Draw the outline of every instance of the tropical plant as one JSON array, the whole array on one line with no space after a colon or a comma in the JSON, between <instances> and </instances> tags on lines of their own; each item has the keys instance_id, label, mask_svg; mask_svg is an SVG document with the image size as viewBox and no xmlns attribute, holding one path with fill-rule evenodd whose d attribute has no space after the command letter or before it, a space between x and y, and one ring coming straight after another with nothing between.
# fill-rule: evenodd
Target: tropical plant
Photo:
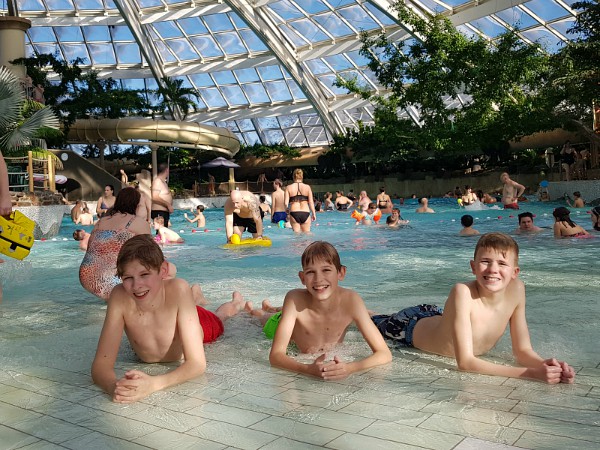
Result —
<instances>
[{"instance_id":1,"label":"tropical plant","mask_svg":"<svg viewBox=\"0 0 600 450\"><path fill-rule=\"evenodd\" d=\"M161 102L157 105L158 110L163 111L163 115L168 110L174 118L181 114L181 120L185 120L190 111L197 111L196 103L192 99L192 97L199 99L199 94L195 89L183 87L183 80L165 77L161 79L161 84L157 90L157 92L162 98Z\"/></svg>"},{"instance_id":2,"label":"tropical plant","mask_svg":"<svg viewBox=\"0 0 600 450\"><path fill-rule=\"evenodd\" d=\"M27 99L18 79L7 67L0 67L0 150L6 156L24 156L32 144L32 139L39 137L40 130L58 129L59 125L58 119L51 108L38 104ZM42 149L35 149L37 156L51 155L55 161L60 162L52 153Z\"/></svg>"},{"instance_id":3,"label":"tropical plant","mask_svg":"<svg viewBox=\"0 0 600 450\"><path fill-rule=\"evenodd\" d=\"M251 146L245 145L241 145L240 149L236 155L238 159L245 156L253 156L264 159L279 155L290 157L296 157L300 156L300 151L296 148L281 144L277 144L265 145L258 142Z\"/></svg>"}]
</instances>

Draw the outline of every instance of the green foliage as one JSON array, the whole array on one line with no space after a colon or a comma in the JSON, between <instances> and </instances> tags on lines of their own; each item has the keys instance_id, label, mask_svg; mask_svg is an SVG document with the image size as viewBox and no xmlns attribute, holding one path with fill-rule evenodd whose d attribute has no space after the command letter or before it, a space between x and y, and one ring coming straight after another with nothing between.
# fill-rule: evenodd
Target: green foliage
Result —
<instances>
[{"instance_id":1,"label":"green foliage","mask_svg":"<svg viewBox=\"0 0 600 450\"><path fill-rule=\"evenodd\" d=\"M276 144L266 145L259 143L255 143L253 146L241 145L240 149L236 155L237 159L246 156L254 156L258 158L266 159L271 157L280 155L290 157L300 157L300 151L296 148L281 144Z\"/></svg>"},{"instance_id":2,"label":"green foliage","mask_svg":"<svg viewBox=\"0 0 600 450\"><path fill-rule=\"evenodd\" d=\"M163 111L163 118L165 112L168 110L173 118L177 116L176 110L182 114L181 120L185 120L190 111L197 111L196 103L192 99L192 97L199 98L199 94L195 89L183 87L183 80L166 77L162 79L162 85L158 88L157 93L162 96L162 100L157 106L158 110Z\"/></svg>"}]
</instances>

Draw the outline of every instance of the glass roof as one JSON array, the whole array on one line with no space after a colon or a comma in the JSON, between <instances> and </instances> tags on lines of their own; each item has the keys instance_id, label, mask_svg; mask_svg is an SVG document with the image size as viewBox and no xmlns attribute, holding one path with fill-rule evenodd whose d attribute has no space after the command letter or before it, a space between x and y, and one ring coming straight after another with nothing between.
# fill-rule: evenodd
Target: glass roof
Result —
<instances>
[{"instance_id":1,"label":"glass roof","mask_svg":"<svg viewBox=\"0 0 600 450\"><path fill-rule=\"evenodd\" d=\"M373 120L373 109L370 104L333 85L337 76L356 78L361 85L383 92L358 51L360 47L359 33L363 31L374 34L383 32L392 39L401 40L409 37L391 8L389 0L124 0L1 0L0 15L11 13L32 20L32 27L26 34L26 56L43 53L57 54L69 61L79 57L85 61L83 67L99 71L101 77L112 77L128 88L157 89L157 80L165 76L183 80L183 86L198 90L197 112L189 115L187 119L231 129L243 143L283 143L293 146L316 146L330 143L332 134ZM574 22L575 12L570 7L576 0L405 0L416 11L445 14L464 34L494 39L508 27L518 27L521 37L528 42L540 42L548 52L555 52L569 39L565 32ZM417 109L403 112L404 117L420 122Z\"/></svg>"}]
</instances>

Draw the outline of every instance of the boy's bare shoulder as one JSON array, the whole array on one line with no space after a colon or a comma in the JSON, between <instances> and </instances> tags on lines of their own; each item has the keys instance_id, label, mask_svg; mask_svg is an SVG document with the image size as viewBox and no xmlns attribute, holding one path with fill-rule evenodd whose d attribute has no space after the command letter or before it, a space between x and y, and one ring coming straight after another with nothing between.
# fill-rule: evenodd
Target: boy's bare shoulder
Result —
<instances>
[{"instance_id":1,"label":"boy's bare shoulder","mask_svg":"<svg viewBox=\"0 0 600 450\"><path fill-rule=\"evenodd\" d=\"M169 302L178 302L184 298L191 298L191 289L189 283L185 280L181 278L171 278L173 279L164 280L165 294L166 297Z\"/></svg>"}]
</instances>

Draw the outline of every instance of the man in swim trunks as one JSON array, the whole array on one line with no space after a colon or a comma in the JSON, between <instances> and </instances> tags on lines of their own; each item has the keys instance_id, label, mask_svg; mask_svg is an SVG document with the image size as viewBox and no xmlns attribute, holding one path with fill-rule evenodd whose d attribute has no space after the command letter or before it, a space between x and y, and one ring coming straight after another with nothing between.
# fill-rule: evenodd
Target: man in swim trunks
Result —
<instances>
[{"instance_id":1,"label":"man in swim trunks","mask_svg":"<svg viewBox=\"0 0 600 450\"><path fill-rule=\"evenodd\" d=\"M213 313L198 304L207 302L201 293L196 303L193 298L193 290L186 281L169 276L169 267L160 248L150 235L139 235L132 238L123 245L117 259L117 273L123 282L114 288L109 299L104 323L92 367L92 377L94 382L110 395L114 402L129 403L140 400L154 392L199 376L205 371L206 363L202 342L207 343L216 340L224 331L223 322L240 312L246 306L241 295L235 291L231 301L223 304ZM147 363L182 361L180 365L168 373L152 376L138 370L128 370L121 379L117 378L114 368L124 330L138 358Z\"/></svg>"},{"instance_id":2,"label":"man in swim trunks","mask_svg":"<svg viewBox=\"0 0 600 450\"><path fill-rule=\"evenodd\" d=\"M502 233L487 233L480 238L475 248L474 257L470 264L475 277L474 281L456 284L451 291L443 309L432 305L422 305L405 309L393 315L376 315L371 318L383 336L401 345L408 345L428 352L455 358L459 370L497 376L537 379L552 384L574 382L575 372L567 363L553 358L544 360L532 348L525 315L525 286L518 278L518 244L509 236ZM509 323L513 353L520 367L509 366L484 360L478 357L489 351L502 337Z\"/></svg>"},{"instance_id":3,"label":"man in swim trunks","mask_svg":"<svg viewBox=\"0 0 600 450\"><path fill-rule=\"evenodd\" d=\"M160 163L157 169L157 177L153 180L151 198L152 202L151 209L151 220L158 216L163 216L165 225L169 227L170 214L174 212L173 205L173 198L167 183L169 175L169 166L165 163Z\"/></svg>"},{"instance_id":4,"label":"man in swim trunks","mask_svg":"<svg viewBox=\"0 0 600 450\"><path fill-rule=\"evenodd\" d=\"M505 172L501 174L500 179L503 183L502 196L502 202L504 206L504 209L519 209L518 202L518 198L522 196L525 190L524 186L514 181L510 178L508 173Z\"/></svg>"},{"instance_id":5,"label":"man in swim trunks","mask_svg":"<svg viewBox=\"0 0 600 450\"><path fill-rule=\"evenodd\" d=\"M235 190L231 192L224 206L225 222L225 226L227 241L230 244L232 235L237 234L241 238L243 231L251 232L254 239L262 239L263 231L263 225L260 213L259 205L255 195L248 191L241 191Z\"/></svg>"},{"instance_id":6,"label":"man in swim trunks","mask_svg":"<svg viewBox=\"0 0 600 450\"><path fill-rule=\"evenodd\" d=\"M271 221L273 223L279 223L282 219L285 223L287 220L287 214L284 200L285 196L285 192L282 188L283 184L280 179L275 179L273 182L273 188L274 190L271 195L272 202L271 211L272 212Z\"/></svg>"}]
</instances>

